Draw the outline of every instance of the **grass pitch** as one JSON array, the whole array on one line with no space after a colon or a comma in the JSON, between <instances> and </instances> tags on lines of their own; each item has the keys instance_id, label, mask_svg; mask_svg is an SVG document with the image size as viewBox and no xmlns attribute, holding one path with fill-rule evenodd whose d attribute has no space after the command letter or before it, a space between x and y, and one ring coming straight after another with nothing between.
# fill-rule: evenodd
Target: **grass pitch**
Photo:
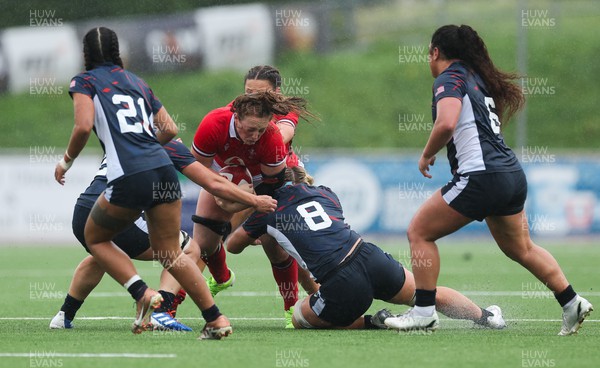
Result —
<instances>
[{"instance_id":1,"label":"grass pitch","mask_svg":"<svg viewBox=\"0 0 600 368\"><path fill-rule=\"evenodd\" d=\"M598 343L600 336L600 294L598 288L599 244L575 245L555 245L547 247L559 261L573 286L596 306L597 311L587 320L577 336L559 337L561 311L553 297L529 274L507 258L493 245L487 243L455 244L440 244L442 260L440 284L458 289L482 306L497 304L501 306L508 324L506 330L494 331L473 328L472 322L443 319L439 330L432 334L399 334L392 331L294 331L284 330L283 307L266 258L260 249L252 248L237 256L228 254L229 265L236 271L237 281L233 288L217 296L217 305L232 321L235 334L222 341L200 341L196 339L204 322L189 299L179 308L178 317L194 329L193 333L155 332L133 335L129 330L135 310L132 300L119 285L107 276L82 306L75 320L75 330L48 330L49 321L58 310L66 293L73 269L85 254L76 244L66 247L3 247L0 262L2 313L0 317L0 367L191 367L484 367L596 367L600 365ZM157 286L160 266L152 262L135 262L140 274L150 285ZM395 245L388 241L383 248L406 264L407 244ZM368 312L374 312L388 304L376 301ZM405 306L390 306L395 313L405 310Z\"/></svg>"}]
</instances>

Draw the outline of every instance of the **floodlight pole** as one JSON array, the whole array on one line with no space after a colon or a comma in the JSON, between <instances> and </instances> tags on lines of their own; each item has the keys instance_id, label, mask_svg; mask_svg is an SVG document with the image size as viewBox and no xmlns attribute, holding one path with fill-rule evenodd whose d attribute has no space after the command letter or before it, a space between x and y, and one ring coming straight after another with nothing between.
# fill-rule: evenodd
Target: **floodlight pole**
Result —
<instances>
[{"instance_id":1,"label":"floodlight pole","mask_svg":"<svg viewBox=\"0 0 600 368\"><path fill-rule=\"evenodd\" d=\"M517 48L516 57L517 71L520 76L521 88L525 86L523 78L527 78L527 35L528 37L527 27L523 25L523 11L526 11L525 7L528 1L526 0L519 0L517 11ZM516 145L520 150L527 145L527 104L526 102L523 108L516 116L517 129Z\"/></svg>"}]
</instances>

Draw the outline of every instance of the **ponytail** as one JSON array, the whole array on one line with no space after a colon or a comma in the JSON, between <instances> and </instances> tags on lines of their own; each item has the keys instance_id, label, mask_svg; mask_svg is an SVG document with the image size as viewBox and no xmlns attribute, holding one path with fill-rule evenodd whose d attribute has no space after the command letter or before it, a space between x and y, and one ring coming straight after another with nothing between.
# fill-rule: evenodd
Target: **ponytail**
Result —
<instances>
[{"instance_id":1,"label":"ponytail","mask_svg":"<svg viewBox=\"0 0 600 368\"><path fill-rule=\"evenodd\" d=\"M272 116L273 114L280 115L286 115L292 112L305 119L312 118L316 118L316 116L307 110L307 101L300 97L289 97L270 91L266 91L238 96L233 102L231 111L237 113L238 117L242 119L247 116L253 116L262 118Z\"/></svg>"},{"instance_id":2,"label":"ponytail","mask_svg":"<svg viewBox=\"0 0 600 368\"><path fill-rule=\"evenodd\" d=\"M303 167L299 166L295 166L293 167L287 167L285 170L285 181L290 182L294 184L300 184L304 183L309 185L313 185L314 181L313 177L309 175Z\"/></svg>"},{"instance_id":3,"label":"ponytail","mask_svg":"<svg viewBox=\"0 0 600 368\"><path fill-rule=\"evenodd\" d=\"M523 107L525 100L522 89L513 82L519 78L518 74L503 72L496 67L490 57L485 43L474 29L467 25L447 25L441 27L434 32L431 42L431 47L437 47L445 59L458 59L465 63L470 69L481 77L490 95L494 100L497 112L501 120L506 122L518 111Z\"/></svg>"}]
</instances>

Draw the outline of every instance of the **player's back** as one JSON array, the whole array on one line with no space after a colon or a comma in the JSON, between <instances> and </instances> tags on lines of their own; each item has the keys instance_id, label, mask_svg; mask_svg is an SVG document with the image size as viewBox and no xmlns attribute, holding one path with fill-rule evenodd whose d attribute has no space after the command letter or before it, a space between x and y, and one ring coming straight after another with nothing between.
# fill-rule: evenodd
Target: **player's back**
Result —
<instances>
[{"instance_id":1,"label":"player's back","mask_svg":"<svg viewBox=\"0 0 600 368\"><path fill-rule=\"evenodd\" d=\"M129 175L163 166L170 164L168 157L160 145L154 133L153 117L159 111L162 105L145 82L134 74L112 64L107 64L77 75L72 81L70 87L70 93L82 93L89 96L93 100L95 110L94 129L100 140L108 159L108 166L107 179L111 181L123 175Z\"/></svg>"},{"instance_id":2,"label":"player's back","mask_svg":"<svg viewBox=\"0 0 600 368\"><path fill-rule=\"evenodd\" d=\"M500 127L501 123L496 113L494 100L490 96L482 79L476 74L470 71L467 66L460 62L455 62L440 74L434 82L433 117L436 118L436 106L439 99L446 97L455 97L462 100L462 110L453 135L453 139L447 144L447 152L452 171L460 174L484 172L515 171L521 169L518 161L511 149L505 144Z\"/></svg>"},{"instance_id":3,"label":"player's back","mask_svg":"<svg viewBox=\"0 0 600 368\"><path fill-rule=\"evenodd\" d=\"M270 234L275 236L279 241L288 241L306 263L309 269L317 279L324 276L339 264L360 237L356 232L352 231L344 221L343 211L338 196L328 188L321 186L315 187L304 184L283 187L276 191L275 197L278 202L278 207L275 213L269 215Z\"/></svg>"}]
</instances>

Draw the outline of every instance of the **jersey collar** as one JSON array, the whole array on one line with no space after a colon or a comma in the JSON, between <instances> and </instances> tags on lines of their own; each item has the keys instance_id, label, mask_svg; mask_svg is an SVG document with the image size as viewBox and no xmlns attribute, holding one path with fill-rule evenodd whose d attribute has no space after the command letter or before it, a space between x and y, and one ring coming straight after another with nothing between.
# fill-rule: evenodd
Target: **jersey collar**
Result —
<instances>
[{"instance_id":1,"label":"jersey collar","mask_svg":"<svg viewBox=\"0 0 600 368\"><path fill-rule=\"evenodd\" d=\"M239 140L239 138L235 129L235 114L232 114L232 116L230 120L229 131L229 136L230 138L234 138Z\"/></svg>"}]
</instances>

